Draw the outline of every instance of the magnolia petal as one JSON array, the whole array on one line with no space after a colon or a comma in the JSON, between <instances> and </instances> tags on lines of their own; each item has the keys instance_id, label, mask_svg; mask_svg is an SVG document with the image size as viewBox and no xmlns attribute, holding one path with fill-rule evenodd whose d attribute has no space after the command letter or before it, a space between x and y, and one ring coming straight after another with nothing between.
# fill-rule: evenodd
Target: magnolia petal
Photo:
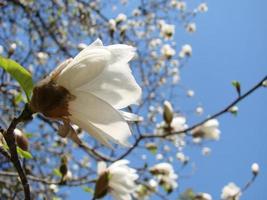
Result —
<instances>
[{"instance_id":1,"label":"magnolia petal","mask_svg":"<svg viewBox=\"0 0 267 200\"><path fill-rule=\"evenodd\" d=\"M103 41L102 43L101 39L97 38L94 42L90 44L91 48L93 46L103 46Z\"/></svg>"},{"instance_id":2,"label":"magnolia petal","mask_svg":"<svg viewBox=\"0 0 267 200\"><path fill-rule=\"evenodd\" d=\"M212 119L210 120L209 120L202 125L205 127L211 127L215 128L219 126L219 123L217 119Z\"/></svg>"},{"instance_id":3,"label":"magnolia petal","mask_svg":"<svg viewBox=\"0 0 267 200\"><path fill-rule=\"evenodd\" d=\"M138 115L128 112L122 111L121 110L119 111L120 113L126 121L130 121L139 122L143 120L143 118Z\"/></svg>"},{"instance_id":4,"label":"magnolia petal","mask_svg":"<svg viewBox=\"0 0 267 200\"><path fill-rule=\"evenodd\" d=\"M120 160L119 160L110 165L109 168L111 170L123 165L128 165L130 162L128 160L124 159Z\"/></svg>"},{"instance_id":5,"label":"magnolia petal","mask_svg":"<svg viewBox=\"0 0 267 200\"><path fill-rule=\"evenodd\" d=\"M126 187L122 184L121 183L117 184L111 181L109 183L109 187L115 190L119 193L122 194L126 194L130 192Z\"/></svg>"},{"instance_id":6,"label":"magnolia petal","mask_svg":"<svg viewBox=\"0 0 267 200\"><path fill-rule=\"evenodd\" d=\"M115 200L132 200L131 195L129 194L121 194L116 191L112 190L114 191L111 191L111 194L114 199Z\"/></svg>"},{"instance_id":7,"label":"magnolia petal","mask_svg":"<svg viewBox=\"0 0 267 200\"><path fill-rule=\"evenodd\" d=\"M89 91L97 96L102 99L104 99L110 104L117 109L121 109L126 107L131 104L137 104L140 99L141 95L141 89L135 80L127 63L116 63L105 68L99 76L93 81L82 86L79 90L85 91Z\"/></svg>"},{"instance_id":8,"label":"magnolia petal","mask_svg":"<svg viewBox=\"0 0 267 200\"><path fill-rule=\"evenodd\" d=\"M105 172L107 168L107 166L106 162L102 161L99 161L97 164L97 174L99 175Z\"/></svg>"},{"instance_id":9,"label":"magnolia petal","mask_svg":"<svg viewBox=\"0 0 267 200\"><path fill-rule=\"evenodd\" d=\"M69 59L68 59L64 61L60 64L46 77L37 83L36 86L40 86L48 83L52 81L56 81L56 80L61 72L67 67L69 63L71 63L73 59L71 58Z\"/></svg>"},{"instance_id":10,"label":"magnolia petal","mask_svg":"<svg viewBox=\"0 0 267 200\"><path fill-rule=\"evenodd\" d=\"M56 80L58 76L61 72L63 70L68 66L68 64L72 62L73 60L73 58L70 58L66 60L59 64L49 75L49 78L50 76L52 80Z\"/></svg>"},{"instance_id":11,"label":"magnolia petal","mask_svg":"<svg viewBox=\"0 0 267 200\"><path fill-rule=\"evenodd\" d=\"M107 135L100 130L93 126L89 123L87 123L86 116L81 116L75 117L77 116L71 116L70 119L72 122L76 124L81 128L86 131L96 139L102 144L112 149L113 148L109 142L108 141L108 137L105 136Z\"/></svg>"},{"instance_id":12,"label":"magnolia petal","mask_svg":"<svg viewBox=\"0 0 267 200\"><path fill-rule=\"evenodd\" d=\"M111 54L109 51L102 48L90 48L85 55L81 56L76 56L72 62L63 70L58 78L57 82L58 84L63 86L70 90L70 91L87 83L89 83L100 75L105 67L107 66L111 56Z\"/></svg>"},{"instance_id":13,"label":"magnolia petal","mask_svg":"<svg viewBox=\"0 0 267 200\"><path fill-rule=\"evenodd\" d=\"M112 54L113 63L117 62L121 62L128 63L136 54L136 48L133 47L128 45L121 44L117 44L115 45L111 45L106 47Z\"/></svg>"},{"instance_id":14,"label":"magnolia petal","mask_svg":"<svg viewBox=\"0 0 267 200\"><path fill-rule=\"evenodd\" d=\"M103 47L103 44L101 40L99 39L96 40L92 43L89 45L78 54L75 58L77 59L82 57L86 55L91 52L92 48L99 47Z\"/></svg>"},{"instance_id":15,"label":"magnolia petal","mask_svg":"<svg viewBox=\"0 0 267 200\"><path fill-rule=\"evenodd\" d=\"M120 145L128 146L127 138L132 134L128 125L119 112L106 102L94 95L93 94L79 91L74 91L73 95L77 98L69 103L69 110L71 114L71 118L76 116L79 119L86 119L86 121L90 126L90 124L99 129L105 133L117 143L122 144ZM75 123L78 125L80 124Z\"/></svg>"}]
</instances>

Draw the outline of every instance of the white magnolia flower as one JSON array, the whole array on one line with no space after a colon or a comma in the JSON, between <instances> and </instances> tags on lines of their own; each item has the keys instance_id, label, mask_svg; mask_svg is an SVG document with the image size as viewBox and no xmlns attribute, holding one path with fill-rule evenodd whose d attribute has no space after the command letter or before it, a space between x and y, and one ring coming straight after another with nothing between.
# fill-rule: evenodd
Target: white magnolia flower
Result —
<instances>
[{"instance_id":1,"label":"white magnolia flower","mask_svg":"<svg viewBox=\"0 0 267 200\"><path fill-rule=\"evenodd\" d=\"M186 8L186 2L182 1L178 1L176 5L176 8L182 11L184 11Z\"/></svg>"},{"instance_id":2,"label":"white magnolia flower","mask_svg":"<svg viewBox=\"0 0 267 200\"><path fill-rule=\"evenodd\" d=\"M178 115L179 116L174 116L170 124L168 124L164 121L160 123L157 125L157 129L156 134L162 135L165 134L172 132L176 132L184 130L189 126L186 123L186 118L184 116ZM170 138L171 140L171 138L176 135L171 135ZM182 135L181 133L180 135Z\"/></svg>"},{"instance_id":3,"label":"white magnolia flower","mask_svg":"<svg viewBox=\"0 0 267 200\"><path fill-rule=\"evenodd\" d=\"M186 28L187 32L192 33L196 32L196 24L194 23L191 23L187 24Z\"/></svg>"},{"instance_id":4,"label":"white magnolia flower","mask_svg":"<svg viewBox=\"0 0 267 200\"><path fill-rule=\"evenodd\" d=\"M196 114L198 115L202 115L204 111L204 108L201 106L197 106L195 110Z\"/></svg>"},{"instance_id":5,"label":"white magnolia flower","mask_svg":"<svg viewBox=\"0 0 267 200\"><path fill-rule=\"evenodd\" d=\"M211 151L212 150L208 147L203 147L202 150L202 155L206 156L210 155Z\"/></svg>"},{"instance_id":6,"label":"white magnolia flower","mask_svg":"<svg viewBox=\"0 0 267 200\"><path fill-rule=\"evenodd\" d=\"M50 184L49 187L49 188L53 193L57 193L59 190L58 186L54 184Z\"/></svg>"},{"instance_id":7,"label":"white magnolia flower","mask_svg":"<svg viewBox=\"0 0 267 200\"><path fill-rule=\"evenodd\" d=\"M43 52L38 52L36 55L40 63L41 64L45 64L48 58L49 57L47 53Z\"/></svg>"},{"instance_id":8,"label":"white magnolia flower","mask_svg":"<svg viewBox=\"0 0 267 200\"><path fill-rule=\"evenodd\" d=\"M141 95L141 89L136 82L129 67L128 62L135 56L135 49L131 46L120 44L107 46L103 46L102 42L98 39L92 44L80 52L76 57L67 60L61 64L54 70L43 80L36 85L33 91L33 95L30 103L30 107L33 112L40 112L47 117L58 120L62 120L65 126L66 134L71 134L72 139L79 142L78 136L73 133L73 129L69 123L75 124L89 133L103 144L109 146L109 140L125 146L129 145L127 140L131 133L130 129L126 121L132 121L137 119L136 115L120 110L131 104L137 104Z\"/></svg>"},{"instance_id":9,"label":"white magnolia flower","mask_svg":"<svg viewBox=\"0 0 267 200\"><path fill-rule=\"evenodd\" d=\"M210 194L206 193L198 193L195 198L195 200L212 200L212 196Z\"/></svg>"},{"instance_id":10,"label":"white magnolia flower","mask_svg":"<svg viewBox=\"0 0 267 200\"><path fill-rule=\"evenodd\" d=\"M186 123L186 119L185 117L180 115L181 116L175 116L172 121L171 126L174 132L181 131L189 127L188 126Z\"/></svg>"},{"instance_id":11,"label":"white magnolia flower","mask_svg":"<svg viewBox=\"0 0 267 200\"><path fill-rule=\"evenodd\" d=\"M109 192L115 200L130 200L132 199L131 194L136 190L137 186L135 182L138 178L138 176L135 169L131 168L128 166L129 162L128 160L119 160L110 165L107 169L104 164L100 162L100 166L98 166L98 173L100 173L100 175L96 185L95 197L100 198L104 196Z\"/></svg>"},{"instance_id":12,"label":"white magnolia flower","mask_svg":"<svg viewBox=\"0 0 267 200\"><path fill-rule=\"evenodd\" d=\"M206 3L201 3L198 7L198 11L202 13L207 12L208 11L208 7Z\"/></svg>"},{"instance_id":13,"label":"white magnolia flower","mask_svg":"<svg viewBox=\"0 0 267 200\"><path fill-rule=\"evenodd\" d=\"M195 94L194 90L188 90L187 93L188 98L189 97L193 97Z\"/></svg>"},{"instance_id":14,"label":"white magnolia flower","mask_svg":"<svg viewBox=\"0 0 267 200\"><path fill-rule=\"evenodd\" d=\"M187 56L192 56L192 49L191 45L187 44L186 44L184 45L183 45L181 50L179 54L180 58L183 58Z\"/></svg>"},{"instance_id":15,"label":"white magnolia flower","mask_svg":"<svg viewBox=\"0 0 267 200\"><path fill-rule=\"evenodd\" d=\"M116 22L119 23L123 22L127 20L127 16L123 13L122 13L118 14L118 16L116 18Z\"/></svg>"},{"instance_id":16,"label":"white magnolia flower","mask_svg":"<svg viewBox=\"0 0 267 200\"><path fill-rule=\"evenodd\" d=\"M149 47L152 48L154 48L158 46L162 43L161 39L157 38L156 39L152 39L149 43Z\"/></svg>"},{"instance_id":17,"label":"white magnolia flower","mask_svg":"<svg viewBox=\"0 0 267 200\"><path fill-rule=\"evenodd\" d=\"M194 137L199 138L203 138L213 140L219 140L220 136L220 130L218 129L219 125L219 123L217 119L213 119L209 120L200 126L192 130L192 133Z\"/></svg>"},{"instance_id":18,"label":"white magnolia flower","mask_svg":"<svg viewBox=\"0 0 267 200\"><path fill-rule=\"evenodd\" d=\"M185 130L189 126L186 123L186 118L184 116L178 115L179 116L174 116L170 124L168 124L164 121L158 124L157 127L156 134L161 135L168 134L172 132L176 132ZM173 140L171 141L176 141L177 137L176 136L178 135L171 135L167 137L169 138L167 139ZM179 136L183 136L185 134L179 134Z\"/></svg>"},{"instance_id":19,"label":"white magnolia flower","mask_svg":"<svg viewBox=\"0 0 267 200\"><path fill-rule=\"evenodd\" d=\"M133 195L136 198L134 199L143 200L150 200L149 195L153 194L153 192L157 191L158 183L155 179L151 179L146 183L148 184L142 185L144 184L139 184L136 189L136 190Z\"/></svg>"},{"instance_id":20,"label":"white magnolia flower","mask_svg":"<svg viewBox=\"0 0 267 200\"><path fill-rule=\"evenodd\" d=\"M140 16L142 13L140 9L136 8L132 11L132 15L135 16Z\"/></svg>"},{"instance_id":21,"label":"white magnolia flower","mask_svg":"<svg viewBox=\"0 0 267 200\"><path fill-rule=\"evenodd\" d=\"M169 163L164 162L162 163L156 164L156 165L150 168L150 172L159 180L159 184L165 186L163 187L170 191L178 187L177 181L178 177L178 176L175 172L172 165Z\"/></svg>"},{"instance_id":22,"label":"white magnolia flower","mask_svg":"<svg viewBox=\"0 0 267 200\"><path fill-rule=\"evenodd\" d=\"M223 190L222 188L221 199L224 200L239 200L241 195L241 191L240 189L235 183L231 182L228 185L224 186Z\"/></svg>"},{"instance_id":23,"label":"white magnolia flower","mask_svg":"<svg viewBox=\"0 0 267 200\"><path fill-rule=\"evenodd\" d=\"M176 52L169 44L167 44L163 45L163 47L161 48L161 52L163 56L164 56L168 59L169 59L173 56L174 56Z\"/></svg>"},{"instance_id":24,"label":"white magnolia flower","mask_svg":"<svg viewBox=\"0 0 267 200\"><path fill-rule=\"evenodd\" d=\"M160 32L161 36L165 39L171 39L173 36L175 32L175 25L165 23L164 21L160 21L159 23L160 27Z\"/></svg>"},{"instance_id":25,"label":"white magnolia flower","mask_svg":"<svg viewBox=\"0 0 267 200\"><path fill-rule=\"evenodd\" d=\"M109 27L110 30L115 31L116 29L116 21L114 19L110 19L108 23Z\"/></svg>"},{"instance_id":26,"label":"white magnolia flower","mask_svg":"<svg viewBox=\"0 0 267 200\"><path fill-rule=\"evenodd\" d=\"M181 152L177 152L176 157L180 162L185 164L186 163L187 163L189 159L185 154Z\"/></svg>"}]
</instances>

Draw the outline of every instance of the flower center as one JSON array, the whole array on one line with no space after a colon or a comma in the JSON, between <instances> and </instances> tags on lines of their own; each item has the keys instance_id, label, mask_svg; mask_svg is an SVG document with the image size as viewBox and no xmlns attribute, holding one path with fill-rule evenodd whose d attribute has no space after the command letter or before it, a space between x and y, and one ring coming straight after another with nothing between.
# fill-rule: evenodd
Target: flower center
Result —
<instances>
[{"instance_id":1,"label":"flower center","mask_svg":"<svg viewBox=\"0 0 267 200\"><path fill-rule=\"evenodd\" d=\"M67 89L53 82L49 82L43 84L41 83L34 87L33 91L33 95L30 104L31 108L33 112L40 112L47 117L57 119L61 119L70 116L70 114L68 110L68 105L69 101L74 100L75 98Z\"/></svg>"}]
</instances>

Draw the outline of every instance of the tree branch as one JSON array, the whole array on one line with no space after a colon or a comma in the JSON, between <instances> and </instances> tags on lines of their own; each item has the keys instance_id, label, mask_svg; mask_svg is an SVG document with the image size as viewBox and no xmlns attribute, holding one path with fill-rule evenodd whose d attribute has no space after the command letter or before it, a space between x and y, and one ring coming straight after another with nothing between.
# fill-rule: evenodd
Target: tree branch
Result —
<instances>
[{"instance_id":1,"label":"tree branch","mask_svg":"<svg viewBox=\"0 0 267 200\"><path fill-rule=\"evenodd\" d=\"M265 81L267 81L267 76L265 76L265 77L250 89L248 91L241 95L229 104L226 107L219 111L202 121L191 126L190 127L180 131L170 132L161 135L157 134L152 134L140 135L136 140L132 147L127 150L126 152L119 156L116 160L119 160L125 157L131 153L139 144L143 139L152 138L164 138L168 136L182 134L182 133L186 133L187 135L192 136L188 132L194 129L199 126L203 125L206 122L212 119L219 117L224 114L229 112L230 107L231 108L243 100L254 92L258 89L262 87L263 87L264 80Z\"/></svg>"},{"instance_id":2,"label":"tree branch","mask_svg":"<svg viewBox=\"0 0 267 200\"><path fill-rule=\"evenodd\" d=\"M12 162L18 173L23 186L25 198L25 200L31 200L30 189L27 178L24 171L22 167L18 156L16 142L14 132L14 130L19 123L22 122L32 119L32 114L28 107L28 105L26 104L24 109L20 116L18 118L14 118L8 128L4 133L4 137L7 144L9 148L10 156L10 161Z\"/></svg>"}]
</instances>

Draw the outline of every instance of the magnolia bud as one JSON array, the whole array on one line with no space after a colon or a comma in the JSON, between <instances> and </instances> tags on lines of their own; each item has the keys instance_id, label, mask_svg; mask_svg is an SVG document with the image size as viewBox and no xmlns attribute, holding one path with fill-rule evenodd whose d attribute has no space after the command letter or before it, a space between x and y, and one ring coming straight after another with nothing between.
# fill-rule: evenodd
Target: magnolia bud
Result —
<instances>
[{"instance_id":1,"label":"magnolia bud","mask_svg":"<svg viewBox=\"0 0 267 200\"><path fill-rule=\"evenodd\" d=\"M63 184L66 180L67 172L68 174L67 157L65 156L64 155L61 159L61 163L59 169L60 172L62 177L61 176L61 181Z\"/></svg>"},{"instance_id":2,"label":"magnolia bud","mask_svg":"<svg viewBox=\"0 0 267 200\"><path fill-rule=\"evenodd\" d=\"M253 163L251 167L251 169L252 173L256 176L259 172L260 168L258 164L259 163Z\"/></svg>"},{"instance_id":3,"label":"magnolia bud","mask_svg":"<svg viewBox=\"0 0 267 200\"><path fill-rule=\"evenodd\" d=\"M27 151L28 151L29 147L29 143L27 138L20 130L16 128L14 131L15 137L16 142L19 148L20 147L22 150Z\"/></svg>"},{"instance_id":4,"label":"magnolia bud","mask_svg":"<svg viewBox=\"0 0 267 200\"><path fill-rule=\"evenodd\" d=\"M204 111L204 108L201 106L197 106L195 111L197 115L202 115Z\"/></svg>"},{"instance_id":5,"label":"magnolia bud","mask_svg":"<svg viewBox=\"0 0 267 200\"><path fill-rule=\"evenodd\" d=\"M196 93L192 90L188 90L187 93L188 98L189 97L193 97L195 94Z\"/></svg>"},{"instance_id":6,"label":"magnolia bud","mask_svg":"<svg viewBox=\"0 0 267 200\"><path fill-rule=\"evenodd\" d=\"M238 107L236 106L232 106L228 111L233 114L236 115L238 111Z\"/></svg>"},{"instance_id":7,"label":"magnolia bud","mask_svg":"<svg viewBox=\"0 0 267 200\"><path fill-rule=\"evenodd\" d=\"M109 175L108 171L106 171L102 173L99 177L96 183L95 188L94 194L94 198L98 199L99 198L103 198L108 192Z\"/></svg>"},{"instance_id":8,"label":"magnolia bud","mask_svg":"<svg viewBox=\"0 0 267 200\"><path fill-rule=\"evenodd\" d=\"M163 117L165 122L169 125L170 125L173 119L173 109L171 103L168 101L164 101L164 106Z\"/></svg>"},{"instance_id":9,"label":"magnolia bud","mask_svg":"<svg viewBox=\"0 0 267 200\"><path fill-rule=\"evenodd\" d=\"M10 44L8 52L8 55L11 56L15 51L15 50L17 47L16 43L11 43L13 44Z\"/></svg>"},{"instance_id":10,"label":"magnolia bud","mask_svg":"<svg viewBox=\"0 0 267 200\"><path fill-rule=\"evenodd\" d=\"M262 82L262 86L267 87L267 80L265 80Z\"/></svg>"}]
</instances>

